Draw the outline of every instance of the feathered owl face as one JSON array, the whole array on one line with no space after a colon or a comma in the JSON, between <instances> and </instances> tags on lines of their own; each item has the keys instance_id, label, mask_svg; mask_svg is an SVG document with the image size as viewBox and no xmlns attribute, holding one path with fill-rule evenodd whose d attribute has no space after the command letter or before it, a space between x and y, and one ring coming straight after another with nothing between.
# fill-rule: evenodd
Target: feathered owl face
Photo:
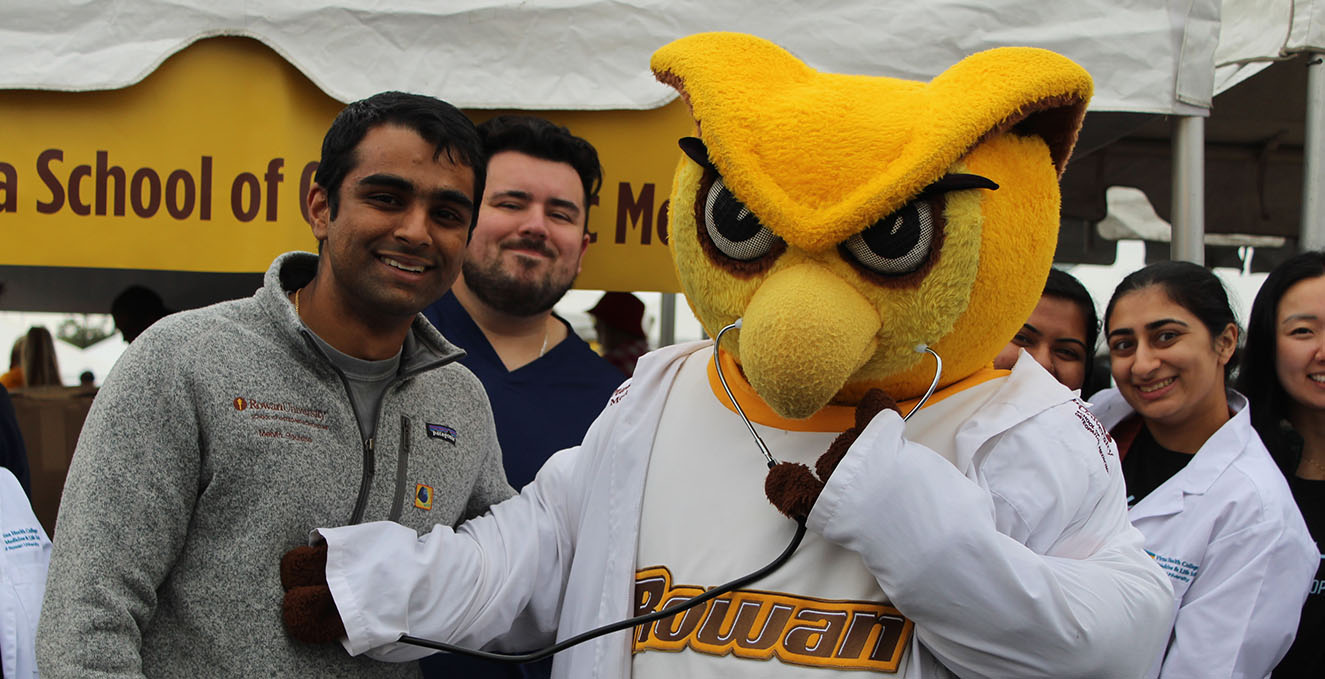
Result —
<instances>
[{"instance_id":1,"label":"feathered owl face","mask_svg":"<svg viewBox=\"0 0 1325 679\"><path fill-rule=\"evenodd\" d=\"M1090 78L1072 62L1040 49L1006 48L971 56L929 83L817 73L769 42L739 34L701 34L677 41L656 52L652 66L659 79L676 87L689 101L700 135L684 141L671 199L671 245L688 301L710 335L739 317L744 320L735 341L723 340L752 386L774 410L785 417L807 417L830 402L853 403L867 388L882 387L900 400L920 394L934 373L915 348L927 344L945 358L944 385L986 367L1035 306L1051 263L1058 225L1058 174L1066 160L1090 90Z\"/></svg>"}]
</instances>

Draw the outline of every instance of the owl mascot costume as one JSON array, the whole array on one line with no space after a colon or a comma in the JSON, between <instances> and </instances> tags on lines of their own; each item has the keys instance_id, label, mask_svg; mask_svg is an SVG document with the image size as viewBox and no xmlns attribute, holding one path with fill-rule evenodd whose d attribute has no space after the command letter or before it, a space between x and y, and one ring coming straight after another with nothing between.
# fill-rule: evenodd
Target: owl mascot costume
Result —
<instances>
[{"instance_id":1,"label":"owl mascot costume","mask_svg":"<svg viewBox=\"0 0 1325 679\"><path fill-rule=\"evenodd\" d=\"M1143 675L1166 640L1173 600L1167 579L1142 550L1142 537L1128 524L1120 465L1112 440L1079 400L1024 353L1012 371L992 369L992 360L1036 305L1052 262L1059 222L1059 182L1093 87L1086 71L1060 55L1032 48L1000 48L969 56L927 83L815 71L775 44L743 34L692 35L661 48L651 60L655 75L682 95L695 119L696 136L684 139L671 197L671 248L686 298L708 334L720 340L670 346L648 354L576 447L556 454L521 494L455 529L439 525L426 536L389 522L319 530L283 563L287 622L294 636L393 661L415 660L430 650L396 642L404 634L478 648L523 651L692 598L772 561L802 525L809 527L799 548L773 573L687 610L591 640L555 655L553 675L561 679L715 677L723 679L892 675L902 677L1122 677Z\"/></svg>"}]
</instances>

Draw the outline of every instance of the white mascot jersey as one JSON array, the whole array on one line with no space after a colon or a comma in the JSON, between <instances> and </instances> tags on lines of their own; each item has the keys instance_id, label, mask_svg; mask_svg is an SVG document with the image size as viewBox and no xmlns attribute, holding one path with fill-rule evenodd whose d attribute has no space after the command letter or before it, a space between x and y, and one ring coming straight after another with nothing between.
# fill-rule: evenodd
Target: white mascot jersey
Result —
<instances>
[{"instance_id":1,"label":"white mascot jersey","mask_svg":"<svg viewBox=\"0 0 1325 679\"><path fill-rule=\"evenodd\" d=\"M904 675L915 626L893 607L859 557L809 531L797 552L783 568L745 589L634 631L633 676L638 679L671 679L690 676L719 676L729 679L780 677L821 677L837 669ZM669 398L662 414L645 487L636 576L636 614L647 613L759 569L779 554L791 539L796 527L764 498L767 465L742 421L710 388L711 351L690 355L671 392L700 395L694 399ZM994 379L944 398L942 408L923 409L907 422L907 436L951 459L955 423L960 423L991 396L1002 381ZM791 431L754 424L776 460L814 465L838 433ZM878 521L892 521L888 497L878 499Z\"/></svg>"}]
</instances>

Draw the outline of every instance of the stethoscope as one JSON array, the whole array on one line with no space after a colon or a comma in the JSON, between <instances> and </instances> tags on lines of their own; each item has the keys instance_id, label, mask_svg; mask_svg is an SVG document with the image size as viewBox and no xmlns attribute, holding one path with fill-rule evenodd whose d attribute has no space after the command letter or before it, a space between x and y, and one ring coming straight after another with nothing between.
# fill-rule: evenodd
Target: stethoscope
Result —
<instances>
[{"instance_id":1,"label":"stethoscope","mask_svg":"<svg viewBox=\"0 0 1325 679\"><path fill-rule=\"evenodd\" d=\"M540 650L514 654L498 653L466 648L443 642L403 634L397 642L494 661L510 663L526 663L541 660L566 649L604 635L646 624L683 612L762 579L782 567L799 547L806 531L806 517L797 517L795 533L786 548L772 561L758 570L713 588L693 598L653 612L607 624L566 639ZM740 328L743 320L738 319L718 332L713 345L713 361L719 381L735 410L747 427L770 470L778 463L735 398L723 374L719 351L722 335L730 330ZM926 392L903 418L906 422L926 403L936 390L942 373L942 358L924 343L913 348L916 353L929 353L936 361L934 377Z\"/></svg>"}]
</instances>

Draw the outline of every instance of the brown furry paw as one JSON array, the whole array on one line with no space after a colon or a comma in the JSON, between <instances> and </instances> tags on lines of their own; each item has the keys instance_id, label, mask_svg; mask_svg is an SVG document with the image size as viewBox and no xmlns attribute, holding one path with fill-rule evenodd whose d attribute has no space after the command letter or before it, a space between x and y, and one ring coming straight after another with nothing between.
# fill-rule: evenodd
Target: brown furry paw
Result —
<instances>
[{"instance_id":1,"label":"brown furry paw","mask_svg":"<svg viewBox=\"0 0 1325 679\"><path fill-rule=\"evenodd\" d=\"M865 393L857 406L855 422L857 428L863 429L881 410L892 409L900 415L901 411L896 401L884 390L877 388L872 388Z\"/></svg>"},{"instance_id":2,"label":"brown furry paw","mask_svg":"<svg viewBox=\"0 0 1325 679\"><path fill-rule=\"evenodd\" d=\"M770 469L765 482L766 495L772 504L782 513L790 518L799 519L807 516L823 488L823 483L814 477L809 468L802 464L782 462Z\"/></svg>"},{"instance_id":3,"label":"brown furry paw","mask_svg":"<svg viewBox=\"0 0 1325 679\"><path fill-rule=\"evenodd\" d=\"M836 437L824 454L816 461L815 470L819 478L826 482L861 432L878 413L886 409L891 409L901 414L896 401L883 390L875 388L866 392L856 407L855 418L855 425Z\"/></svg>"},{"instance_id":4,"label":"brown furry paw","mask_svg":"<svg viewBox=\"0 0 1325 679\"><path fill-rule=\"evenodd\" d=\"M313 644L334 643L347 634L329 588L325 585L297 586L288 590L284 596L282 613L284 622L291 637L302 642Z\"/></svg>"},{"instance_id":5,"label":"brown furry paw","mask_svg":"<svg viewBox=\"0 0 1325 679\"><path fill-rule=\"evenodd\" d=\"M281 558L280 571L282 585L285 591L282 608L282 615L289 634L301 642L318 644L335 642L346 634L343 624L326 581L327 546L323 544L314 547L302 546L292 549Z\"/></svg>"},{"instance_id":6,"label":"brown furry paw","mask_svg":"<svg viewBox=\"0 0 1325 679\"><path fill-rule=\"evenodd\" d=\"M303 586L326 585L326 574L327 548L325 544L315 546L299 546L286 553L282 558L280 566L280 573L283 589L288 592L293 588Z\"/></svg>"}]
</instances>

